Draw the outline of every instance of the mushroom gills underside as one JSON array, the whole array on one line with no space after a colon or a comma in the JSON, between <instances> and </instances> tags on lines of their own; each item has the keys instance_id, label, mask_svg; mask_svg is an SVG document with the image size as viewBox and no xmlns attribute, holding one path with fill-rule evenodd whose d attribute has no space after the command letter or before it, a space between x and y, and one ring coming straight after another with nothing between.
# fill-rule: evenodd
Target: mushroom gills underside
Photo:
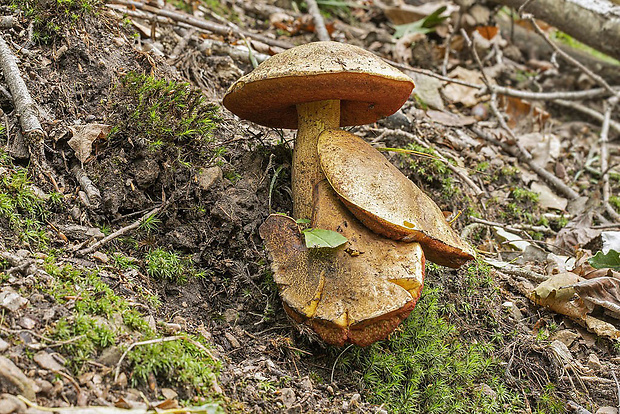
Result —
<instances>
[{"instance_id":1,"label":"mushroom gills underside","mask_svg":"<svg viewBox=\"0 0 620 414\"><path fill-rule=\"evenodd\" d=\"M376 149L362 139L348 132L336 129L323 131L320 135L317 148L321 167L327 179L340 198L354 215L373 231L391 239L417 242L421 244L427 259L441 265L457 268L474 257L474 250L456 234L435 202L393 165Z\"/></svg>"},{"instance_id":2,"label":"mushroom gills underside","mask_svg":"<svg viewBox=\"0 0 620 414\"><path fill-rule=\"evenodd\" d=\"M308 249L298 225L292 218L280 215L271 215L259 229L271 257L274 280L278 285L286 310L294 319L311 327L327 343L339 345L349 342L364 346L386 337L411 312L420 295L423 284L424 270L424 256L419 244L395 241L373 233L357 220L344 206L326 181L322 181L315 187L312 227L337 231L349 240L346 244L335 249L321 248Z\"/></svg>"}]
</instances>

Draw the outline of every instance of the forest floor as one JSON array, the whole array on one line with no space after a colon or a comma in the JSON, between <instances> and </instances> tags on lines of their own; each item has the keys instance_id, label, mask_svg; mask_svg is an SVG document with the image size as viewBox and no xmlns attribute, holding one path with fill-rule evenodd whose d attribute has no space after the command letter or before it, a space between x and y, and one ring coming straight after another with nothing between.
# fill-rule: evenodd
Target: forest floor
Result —
<instances>
[{"instance_id":1,"label":"forest floor","mask_svg":"<svg viewBox=\"0 0 620 414\"><path fill-rule=\"evenodd\" d=\"M619 387L615 372L620 367L618 273L609 268L594 270L587 260L604 247L619 248L620 120L607 91L584 71L555 55L540 36L506 9L478 4L466 10L448 2L388 6L370 1L319 2L333 40L357 45L395 62L417 83L412 97L394 116L349 130L378 146L430 153L431 158L401 151L384 152L389 160L455 218L452 226L478 251L478 258L457 271L427 263L424 293L411 315L389 338L365 348L326 346L286 317L257 227L273 212L292 214L290 182L294 131L270 129L241 120L219 105L227 88L258 61L287 47L317 40L305 3L285 1L172 1L141 10L124 0L105 4L96 0L1 0L2 36L17 59L20 74L35 102L44 137L40 142L21 129L8 82L0 82L0 391L0 413L223 412L421 412L504 413L618 412ZM620 84L618 62L575 46L561 46L613 85ZM603 90L577 101L582 90ZM549 99L536 93L569 92ZM608 113L610 129L601 128ZM444 5L443 17L432 13ZM513 91L530 92L524 99ZM195 21L210 22L209 30Z\"/></svg>"}]
</instances>

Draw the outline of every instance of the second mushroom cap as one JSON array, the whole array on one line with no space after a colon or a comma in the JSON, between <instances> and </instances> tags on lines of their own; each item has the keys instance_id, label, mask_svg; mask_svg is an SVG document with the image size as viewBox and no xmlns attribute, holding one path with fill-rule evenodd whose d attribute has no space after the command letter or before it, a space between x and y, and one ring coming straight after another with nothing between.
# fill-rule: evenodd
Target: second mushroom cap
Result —
<instances>
[{"instance_id":1,"label":"second mushroom cap","mask_svg":"<svg viewBox=\"0 0 620 414\"><path fill-rule=\"evenodd\" d=\"M438 205L384 157L380 152L360 138L344 130L326 130L319 135L318 152L321 166L329 182L344 203L358 219L375 232L396 240L415 241L421 244L427 259L441 265L452 267L458 267L475 256L472 248L460 238L450 226Z\"/></svg>"}]
</instances>

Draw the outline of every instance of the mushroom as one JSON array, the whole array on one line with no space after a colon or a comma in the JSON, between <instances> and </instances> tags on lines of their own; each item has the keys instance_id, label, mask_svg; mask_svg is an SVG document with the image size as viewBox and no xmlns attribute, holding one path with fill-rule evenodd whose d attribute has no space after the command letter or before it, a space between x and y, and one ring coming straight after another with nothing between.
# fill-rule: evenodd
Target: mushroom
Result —
<instances>
[{"instance_id":1,"label":"mushroom","mask_svg":"<svg viewBox=\"0 0 620 414\"><path fill-rule=\"evenodd\" d=\"M229 88L223 99L223 105L238 116L264 126L284 128L298 128L293 157L292 179L293 213L294 218L310 218L312 211L312 192L315 185L325 178L320 168L317 153L317 141L319 133L326 129L372 123L397 111L409 97L414 85L410 78L364 49L341 43L328 41L311 43L295 47L276 55L265 61L250 73L242 77Z\"/></svg>"},{"instance_id":2,"label":"mushroom","mask_svg":"<svg viewBox=\"0 0 620 414\"><path fill-rule=\"evenodd\" d=\"M303 237L294 218L272 214L261 226L259 231L271 256L274 281L278 284L286 311L298 322L307 324L327 343L341 346L347 341L363 347L388 336L413 309L421 293L424 275L424 255L419 244L390 240L374 233L357 220L340 201L326 180L317 184L314 194L315 203L311 226L339 232L348 239L347 244L334 249L310 249L306 247Z\"/></svg>"},{"instance_id":3,"label":"mushroom","mask_svg":"<svg viewBox=\"0 0 620 414\"><path fill-rule=\"evenodd\" d=\"M329 182L340 198L353 214L368 227L377 233L392 239L406 241L415 241L421 244L427 259L441 265L457 268L475 256L472 248L459 237L446 220L442 212L435 202L393 165L376 149L359 137L342 130L325 130L320 135L318 141L318 153L321 166Z\"/></svg>"}]
</instances>

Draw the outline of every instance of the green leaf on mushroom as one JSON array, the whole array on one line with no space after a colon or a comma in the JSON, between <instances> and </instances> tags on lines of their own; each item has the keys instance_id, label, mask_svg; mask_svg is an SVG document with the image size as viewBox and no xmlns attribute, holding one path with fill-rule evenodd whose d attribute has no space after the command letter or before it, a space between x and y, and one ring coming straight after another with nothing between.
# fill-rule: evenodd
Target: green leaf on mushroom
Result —
<instances>
[{"instance_id":1,"label":"green leaf on mushroom","mask_svg":"<svg viewBox=\"0 0 620 414\"><path fill-rule=\"evenodd\" d=\"M349 240L337 232L329 230L316 228L311 228L301 231L304 235L306 247L309 248L335 248L341 246Z\"/></svg>"}]
</instances>

